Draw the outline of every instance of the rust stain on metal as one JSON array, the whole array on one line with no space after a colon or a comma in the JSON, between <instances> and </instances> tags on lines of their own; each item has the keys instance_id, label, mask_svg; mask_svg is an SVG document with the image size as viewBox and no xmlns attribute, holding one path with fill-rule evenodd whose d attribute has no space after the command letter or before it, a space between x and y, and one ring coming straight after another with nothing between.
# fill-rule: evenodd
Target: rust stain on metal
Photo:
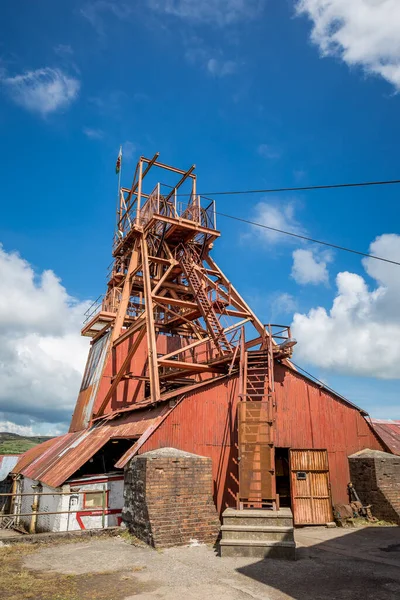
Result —
<instances>
[{"instance_id":1,"label":"rust stain on metal","mask_svg":"<svg viewBox=\"0 0 400 600\"><path fill-rule=\"evenodd\" d=\"M392 453L400 456L400 420L391 420L371 419L371 423L373 428L377 434L383 441Z\"/></svg>"},{"instance_id":2,"label":"rust stain on metal","mask_svg":"<svg viewBox=\"0 0 400 600\"><path fill-rule=\"evenodd\" d=\"M39 480L51 487L57 487L63 483L72 475L112 438L132 438L132 444L135 438L140 437L158 418L162 412L162 406L143 412L136 412L121 419L116 419L105 424L100 424L80 432L70 433L47 441L40 445L33 448L23 455L13 471L35 480Z\"/></svg>"},{"instance_id":3,"label":"rust stain on metal","mask_svg":"<svg viewBox=\"0 0 400 600\"><path fill-rule=\"evenodd\" d=\"M334 504L348 502L347 485L350 479L348 456L365 448L380 450L386 450L363 415L365 413L333 393L321 387L306 377L285 366L275 364L276 423L276 447L291 448L328 449L330 479Z\"/></svg>"}]
</instances>

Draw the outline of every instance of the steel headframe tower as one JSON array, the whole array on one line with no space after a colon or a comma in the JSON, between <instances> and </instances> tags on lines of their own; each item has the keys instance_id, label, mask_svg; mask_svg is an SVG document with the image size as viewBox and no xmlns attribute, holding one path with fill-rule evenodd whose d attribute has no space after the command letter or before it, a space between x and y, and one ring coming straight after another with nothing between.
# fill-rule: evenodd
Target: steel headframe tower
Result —
<instances>
[{"instance_id":1,"label":"steel headframe tower","mask_svg":"<svg viewBox=\"0 0 400 600\"><path fill-rule=\"evenodd\" d=\"M234 372L240 373L240 399L246 403L263 400L269 404L265 418L273 425L273 357L286 357L290 355L289 331L281 345L274 343L272 332L263 325L210 256L213 243L220 235L216 228L215 202L203 199L196 192L195 165L186 171L158 162L158 153L151 159L140 157L131 188L121 188L113 247L113 260L109 274L106 293L95 314L91 314L81 333L97 340L108 333L108 355L112 356L120 344L129 339L130 346L120 367L110 380L109 388L97 406L93 419L105 417L107 407L121 382L129 378L146 380L149 400L158 402L164 392L184 390L186 386ZM254 441L254 423L249 412L242 412L243 433L238 432L242 456L254 457L254 452L248 452ZM139 345L147 343L147 364L141 374L127 371ZM157 169L177 180L172 187L157 183L152 190L145 191L145 186ZM160 355L156 340L162 335L175 337L174 350ZM251 491L252 482L247 481L241 495L243 499L261 495L261 488L256 494ZM249 323L255 328L256 338L246 343L244 332ZM271 437L262 435L266 445L273 448ZM249 361L248 356L249 348L259 348ZM272 488L267 497L274 497Z\"/></svg>"}]
</instances>

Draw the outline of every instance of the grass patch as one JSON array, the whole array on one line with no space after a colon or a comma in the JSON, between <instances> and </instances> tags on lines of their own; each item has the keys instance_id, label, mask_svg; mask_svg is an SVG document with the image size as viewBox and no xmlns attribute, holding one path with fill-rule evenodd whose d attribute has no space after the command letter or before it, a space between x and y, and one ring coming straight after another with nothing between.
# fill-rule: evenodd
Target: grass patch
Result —
<instances>
[{"instance_id":1,"label":"grass patch","mask_svg":"<svg viewBox=\"0 0 400 600\"><path fill-rule=\"evenodd\" d=\"M0 454L20 454L25 452L31 448L37 445L37 442L32 441L28 440L6 440L0 443Z\"/></svg>"},{"instance_id":2,"label":"grass patch","mask_svg":"<svg viewBox=\"0 0 400 600\"><path fill-rule=\"evenodd\" d=\"M142 541L135 536L130 533L128 529L124 529L119 535L118 537L121 537L123 540L131 545L138 546L147 547L147 545Z\"/></svg>"},{"instance_id":3,"label":"grass patch","mask_svg":"<svg viewBox=\"0 0 400 600\"><path fill-rule=\"evenodd\" d=\"M55 574L49 577L49 574L35 573L21 567L21 562L24 557L38 550L32 546L24 544L16 544L5 547L0 547L0 588L3 600L80 600L77 594L76 584L71 577ZM63 589L60 593L54 590Z\"/></svg>"},{"instance_id":4,"label":"grass patch","mask_svg":"<svg viewBox=\"0 0 400 600\"><path fill-rule=\"evenodd\" d=\"M344 523L340 526L350 528L373 527L396 527L397 525L396 523L380 520L374 521L372 522L367 519L360 517L355 518L350 518Z\"/></svg>"}]
</instances>

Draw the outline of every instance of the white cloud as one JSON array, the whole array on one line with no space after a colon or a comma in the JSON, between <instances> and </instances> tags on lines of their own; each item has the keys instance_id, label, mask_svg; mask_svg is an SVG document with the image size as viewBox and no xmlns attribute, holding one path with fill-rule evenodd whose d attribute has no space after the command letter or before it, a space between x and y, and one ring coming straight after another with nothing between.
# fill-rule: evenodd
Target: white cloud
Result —
<instances>
[{"instance_id":1,"label":"white cloud","mask_svg":"<svg viewBox=\"0 0 400 600\"><path fill-rule=\"evenodd\" d=\"M67 75L59 69L45 68L32 71L28 71L24 73L13 77L9 77L3 74L0 81L9 95L15 103L32 112L45 116L60 109L68 107L78 96L80 87L80 83L78 79Z\"/></svg>"},{"instance_id":2,"label":"white cloud","mask_svg":"<svg viewBox=\"0 0 400 600\"><path fill-rule=\"evenodd\" d=\"M194 22L224 26L243 21L253 19L262 12L265 4L265 0L147 0L148 6L155 11L173 16Z\"/></svg>"},{"instance_id":3,"label":"white cloud","mask_svg":"<svg viewBox=\"0 0 400 600\"><path fill-rule=\"evenodd\" d=\"M7 253L0 245L0 422L8 421L17 425L43 431L43 423L51 424L58 432L61 426L66 428L75 404L88 349L88 340L80 337L80 328L88 302L79 302L70 296L52 271L45 271L38 276L29 264L16 253Z\"/></svg>"},{"instance_id":4,"label":"white cloud","mask_svg":"<svg viewBox=\"0 0 400 600\"><path fill-rule=\"evenodd\" d=\"M281 154L278 150L270 145L264 143L259 145L257 149L257 153L262 157L266 159L275 159L280 158Z\"/></svg>"},{"instance_id":5,"label":"white cloud","mask_svg":"<svg viewBox=\"0 0 400 600\"><path fill-rule=\"evenodd\" d=\"M95 129L84 127L83 131L86 136L91 139L98 140L102 139L104 135L104 132L100 129Z\"/></svg>"},{"instance_id":6,"label":"white cloud","mask_svg":"<svg viewBox=\"0 0 400 600\"><path fill-rule=\"evenodd\" d=\"M311 39L320 49L322 56L339 56L348 66L361 66L366 73L379 75L400 90L400 1L393 0L298 0L296 6L297 14L307 15L313 24Z\"/></svg>"},{"instance_id":7,"label":"white cloud","mask_svg":"<svg viewBox=\"0 0 400 600\"><path fill-rule=\"evenodd\" d=\"M282 202L279 198L279 202L272 200L268 202L263 201L257 204L254 211L254 216L250 219L253 221L269 227L297 234L305 234L305 231L295 217L295 202ZM290 237L278 232L265 229L256 226L252 226L253 232L264 241L270 244L288 243L291 239Z\"/></svg>"},{"instance_id":8,"label":"white cloud","mask_svg":"<svg viewBox=\"0 0 400 600\"><path fill-rule=\"evenodd\" d=\"M295 298L290 294L286 293L282 293L273 299L274 308L277 314L284 314L293 313L297 308L297 302Z\"/></svg>"},{"instance_id":9,"label":"white cloud","mask_svg":"<svg viewBox=\"0 0 400 600\"><path fill-rule=\"evenodd\" d=\"M293 264L291 274L292 278L299 284L318 284L323 283L327 284L329 280L329 275L327 267L327 264L332 261L332 257L330 253L326 252L319 254L314 251L306 249L298 249L293 252Z\"/></svg>"},{"instance_id":10,"label":"white cloud","mask_svg":"<svg viewBox=\"0 0 400 600\"><path fill-rule=\"evenodd\" d=\"M344 374L376 377L385 379L400 378L400 314L398 309L400 290L400 267L365 257L362 262L367 274L374 279L374 285L371 290L366 279L357 274L348 272L340 272L336 277L337 293L330 310L320 307L311 309L308 314L295 314L292 326L293 334L299 342L296 348L296 358ZM370 253L394 260L400 261L400 235L385 234L376 238L370 247Z\"/></svg>"},{"instance_id":11,"label":"white cloud","mask_svg":"<svg viewBox=\"0 0 400 600\"><path fill-rule=\"evenodd\" d=\"M223 60L215 58L210 58L207 62L207 70L212 76L217 77L223 77L232 74L236 71L237 65L236 61L228 60Z\"/></svg>"},{"instance_id":12,"label":"white cloud","mask_svg":"<svg viewBox=\"0 0 400 600\"><path fill-rule=\"evenodd\" d=\"M18 425L10 421L0 421L0 432L12 433L24 436L30 436L34 435L33 430L34 429L30 426Z\"/></svg>"}]
</instances>

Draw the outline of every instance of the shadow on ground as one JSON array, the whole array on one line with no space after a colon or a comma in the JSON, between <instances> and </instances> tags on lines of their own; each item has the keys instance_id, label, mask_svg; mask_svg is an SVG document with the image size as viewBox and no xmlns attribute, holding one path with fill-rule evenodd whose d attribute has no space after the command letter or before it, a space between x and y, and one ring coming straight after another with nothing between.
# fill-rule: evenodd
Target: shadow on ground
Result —
<instances>
[{"instance_id":1,"label":"shadow on ground","mask_svg":"<svg viewBox=\"0 0 400 600\"><path fill-rule=\"evenodd\" d=\"M344 530L338 535L338 530L331 530L322 528L297 530L296 540L298 544L296 561L290 564L286 561L270 560L261 560L236 568L236 572L244 575L254 581L270 587L281 593L277 597L303 600L400 600L400 527L370 527L357 530Z\"/></svg>"}]
</instances>

